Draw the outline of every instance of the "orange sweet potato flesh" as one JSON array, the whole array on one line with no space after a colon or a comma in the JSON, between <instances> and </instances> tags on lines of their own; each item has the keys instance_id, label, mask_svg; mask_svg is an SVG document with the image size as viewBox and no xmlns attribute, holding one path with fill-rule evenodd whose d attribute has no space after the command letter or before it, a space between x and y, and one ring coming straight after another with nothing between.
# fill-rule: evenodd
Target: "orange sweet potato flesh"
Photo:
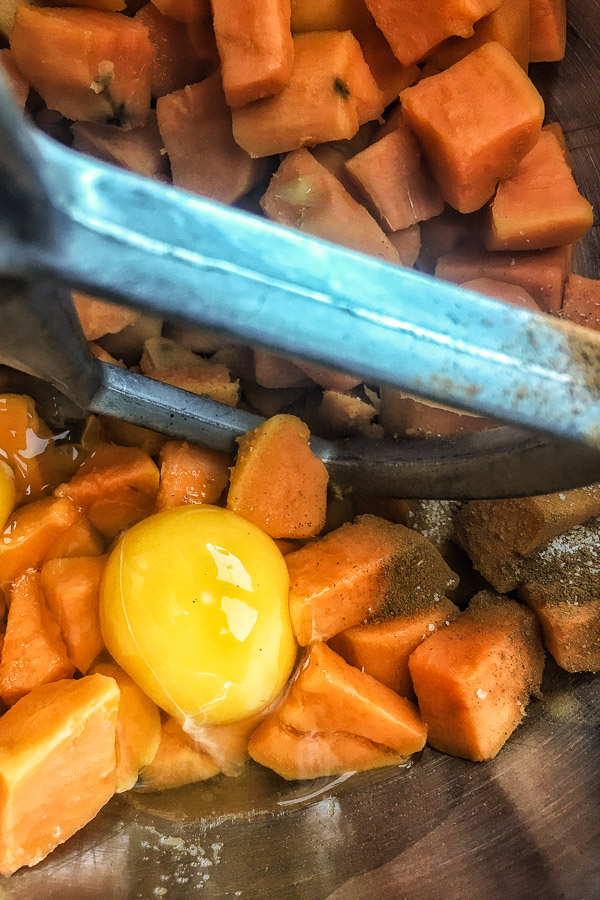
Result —
<instances>
[{"instance_id":1,"label":"orange sweet potato flesh","mask_svg":"<svg viewBox=\"0 0 600 900\"><path fill-rule=\"evenodd\" d=\"M58 111L70 119L108 123L131 127L144 124L150 109L150 84L153 53L146 28L119 13L77 8L41 8L19 3L10 40L16 62L24 77L40 94L49 108Z\"/></svg>"},{"instance_id":2,"label":"orange sweet potato flesh","mask_svg":"<svg viewBox=\"0 0 600 900\"><path fill-rule=\"evenodd\" d=\"M403 436L413 438L426 438L471 433L487 429L495 424L493 420L420 399L391 388L383 387L381 393L381 403L379 418L387 436Z\"/></svg>"},{"instance_id":3,"label":"orange sweet potato flesh","mask_svg":"<svg viewBox=\"0 0 600 900\"><path fill-rule=\"evenodd\" d=\"M309 445L310 434L306 425L294 416L277 415L239 439L238 457L232 473L227 502L227 507L261 528L273 538L303 538L317 535L323 528L325 521L328 476L324 465L312 452Z\"/></svg>"},{"instance_id":4,"label":"orange sweet potato flesh","mask_svg":"<svg viewBox=\"0 0 600 900\"><path fill-rule=\"evenodd\" d=\"M168 175L169 167L162 140L158 127L156 112L151 110L144 125L129 130L125 130L116 126L82 122L75 122L71 127L74 138L73 144L74 148L108 162L147 177L164 179ZM141 315L137 314L132 319L132 324L138 321Z\"/></svg>"},{"instance_id":5,"label":"orange sweet potato flesh","mask_svg":"<svg viewBox=\"0 0 600 900\"><path fill-rule=\"evenodd\" d=\"M311 645L286 698L277 712L281 724L298 732L328 734L340 732L367 739L408 757L424 748L426 732L416 707L405 698L400 696L368 674L350 665L324 643L316 643Z\"/></svg>"},{"instance_id":6,"label":"orange sweet potato flesh","mask_svg":"<svg viewBox=\"0 0 600 900\"><path fill-rule=\"evenodd\" d=\"M536 251L522 252L501 251L491 252L472 247L461 247L439 258L435 271L436 276L448 281L461 284L480 278L489 278L518 285L526 290L543 311L555 314L561 309L564 286L572 267L573 251L572 245Z\"/></svg>"},{"instance_id":7,"label":"orange sweet potato flesh","mask_svg":"<svg viewBox=\"0 0 600 900\"><path fill-rule=\"evenodd\" d=\"M501 0L447 0L443 4L436 0L366 0L366 4L394 53L403 65L407 66L422 60L431 49L450 36L455 35L466 37L472 35L475 22L490 13L500 5Z\"/></svg>"},{"instance_id":8,"label":"orange sweet potato flesh","mask_svg":"<svg viewBox=\"0 0 600 900\"><path fill-rule=\"evenodd\" d=\"M458 607L444 597L429 609L396 617L387 621L367 623L350 628L332 638L328 643L331 648L352 666L365 672L403 697L414 700L415 696L408 665L409 657L416 648L437 629L449 623L458 615Z\"/></svg>"},{"instance_id":9,"label":"orange sweet potato flesh","mask_svg":"<svg viewBox=\"0 0 600 900\"><path fill-rule=\"evenodd\" d=\"M50 430L39 417L36 411L34 401L26 395L2 394L0 398L0 458L8 464L14 472L18 503L40 497L47 491L52 478L52 464L53 450Z\"/></svg>"},{"instance_id":10,"label":"orange sweet potato flesh","mask_svg":"<svg viewBox=\"0 0 600 900\"><path fill-rule=\"evenodd\" d=\"M338 179L316 160L308 150L299 150L288 154L271 180L269 187L261 201L261 207L268 217L279 223L298 228L310 234L377 257L390 262L399 263L398 254L378 224L368 211L349 194Z\"/></svg>"},{"instance_id":11,"label":"orange sweet potato flesh","mask_svg":"<svg viewBox=\"0 0 600 900\"><path fill-rule=\"evenodd\" d=\"M468 38L453 37L448 39L434 49L428 56L428 62L436 67L441 71L453 65L471 52L489 41L494 41L503 45L527 73L529 63L530 49L530 0L503 0L497 9L474 24L474 34Z\"/></svg>"},{"instance_id":12,"label":"orange sweet potato flesh","mask_svg":"<svg viewBox=\"0 0 600 900\"><path fill-rule=\"evenodd\" d=\"M403 66L393 54L387 41L379 29L372 24L355 32L358 39L366 62L378 87L383 95L383 102L386 107L399 97L400 93L419 79L420 75L419 67L415 65Z\"/></svg>"},{"instance_id":13,"label":"orange sweet potato flesh","mask_svg":"<svg viewBox=\"0 0 600 900\"><path fill-rule=\"evenodd\" d=\"M271 769L287 780L304 780L368 770L388 766L397 766L406 761L404 757L369 740L345 733L323 734L306 734L298 733L282 725L277 715L270 715L251 736L248 747L250 757L260 764Z\"/></svg>"},{"instance_id":14,"label":"orange sweet potato flesh","mask_svg":"<svg viewBox=\"0 0 600 900\"><path fill-rule=\"evenodd\" d=\"M239 107L253 101L279 93L290 81L294 58L294 47L291 31L291 13L290 0L212 0L213 22L218 51L220 56L224 91L229 107Z\"/></svg>"},{"instance_id":15,"label":"orange sweet potato flesh","mask_svg":"<svg viewBox=\"0 0 600 900\"><path fill-rule=\"evenodd\" d=\"M229 371L226 366L207 361L205 364L187 368L158 370L154 371L151 377L155 379L198 395L208 397L218 402L231 406L236 406L239 398L239 383L231 379Z\"/></svg>"},{"instance_id":16,"label":"orange sweet potato flesh","mask_svg":"<svg viewBox=\"0 0 600 900\"><path fill-rule=\"evenodd\" d=\"M561 317L576 324L600 331L600 281L573 274L566 281L561 312Z\"/></svg>"},{"instance_id":17,"label":"orange sweet potato flesh","mask_svg":"<svg viewBox=\"0 0 600 900\"><path fill-rule=\"evenodd\" d=\"M0 537L0 589L4 590L27 569L39 567L57 540L66 530L81 518L76 506L67 498L49 498L32 503L17 510L9 520L5 529Z\"/></svg>"},{"instance_id":18,"label":"orange sweet potato flesh","mask_svg":"<svg viewBox=\"0 0 600 900\"><path fill-rule=\"evenodd\" d=\"M560 143L552 132L544 130L535 146L524 158L513 176L500 182L496 195L489 208L485 238L486 247L490 250L536 250L575 243L589 231L593 224L593 210L591 204L580 194Z\"/></svg>"},{"instance_id":19,"label":"orange sweet potato flesh","mask_svg":"<svg viewBox=\"0 0 600 900\"><path fill-rule=\"evenodd\" d=\"M499 281L489 278L478 278L465 283L461 286L464 288L522 308L540 312L540 308L528 292L516 285L511 284L507 282Z\"/></svg>"},{"instance_id":20,"label":"orange sweet potato flesh","mask_svg":"<svg viewBox=\"0 0 600 900\"><path fill-rule=\"evenodd\" d=\"M286 557L290 578L290 614L295 635L300 645L304 646L314 641L325 641L342 631L384 611L392 615L395 610L412 608L421 603L430 608L436 595L442 598L448 587L456 585L454 576L434 546L426 539L401 525L396 525L374 516L360 516L352 525L348 523Z\"/></svg>"},{"instance_id":21,"label":"orange sweet potato flesh","mask_svg":"<svg viewBox=\"0 0 600 900\"><path fill-rule=\"evenodd\" d=\"M421 249L421 229L419 223L404 229L388 234L388 238L398 253L399 255L401 264L410 268L414 266L419 256Z\"/></svg>"},{"instance_id":22,"label":"orange sweet potato flesh","mask_svg":"<svg viewBox=\"0 0 600 900\"><path fill-rule=\"evenodd\" d=\"M421 250L419 258L419 267L428 272L433 270L438 259L457 248L467 236L469 232L470 217L462 215L447 205L444 212L440 215L421 223L420 229L421 235Z\"/></svg>"},{"instance_id":23,"label":"orange sweet potato flesh","mask_svg":"<svg viewBox=\"0 0 600 900\"><path fill-rule=\"evenodd\" d=\"M291 25L294 33L321 31L335 31L354 30L372 24L372 19L366 7L364 0L291 0Z\"/></svg>"},{"instance_id":24,"label":"orange sweet potato flesh","mask_svg":"<svg viewBox=\"0 0 600 900\"><path fill-rule=\"evenodd\" d=\"M574 598L569 598L563 585L531 581L524 584L519 588L519 596L535 614L542 631L545 645L559 666L572 673L586 671L596 672L600 670L600 599L596 596L573 602Z\"/></svg>"},{"instance_id":25,"label":"orange sweet potato flesh","mask_svg":"<svg viewBox=\"0 0 600 900\"><path fill-rule=\"evenodd\" d=\"M149 515L153 510L159 485L159 471L152 459L142 449L102 443L81 466L71 481L59 486L55 492L58 497L68 497L78 508L84 512L92 524L101 534L112 537L123 529Z\"/></svg>"},{"instance_id":26,"label":"orange sweet potato flesh","mask_svg":"<svg viewBox=\"0 0 600 900\"><path fill-rule=\"evenodd\" d=\"M409 666L422 717L428 728L428 742L437 750L474 761L490 759L496 755L522 719L530 696L539 692L544 663L544 654L535 618L529 610L513 601L490 592L483 592L471 601L469 609L448 626L436 632L416 649L410 657Z\"/></svg>"},{"instance_id":27,"label":"orange sweet potato flesh","mask_svg":"<svg viewBox=\"0 0 600 900\"><path fill-rule=\"evenodd\" d=\"M227 455L207 448L195 446L183 441L168 441L162 448L160 454L160 484L156 502L157 511L192 503L201 503L216 504L228 483L230 460Z\"/></svg>"},{"instance_id":28,"label":"orange sweet potato flesh","mask_svg":"<svg viewBox=\"0 0 600 900\"><path fill-rule=\"evenodd\" d=\"M475 566L494 587L500 591L512 591L521 583L521 561L537 548L576 525L581 524L593 517L600 515L600 486L595 485L585 488L528 498L487 501L471 501L458 514L455 527L455 538L471 558Z\"/></svg>"},{"instance_id":29,"label":"orange sweet potato flesh","mask_svg":"<svg viewBox=\"0 0 600 900\"><path fill-rule=\"evenodd\" d=\"M225 775L235 777L241 775L249 758L248 749L248 744L250 736L264 718L264 710L248 718L235 722L223 724L208 724L196 726L192 735L185 735L191 747L208 755Z\"/></svg>"},{"instance_id":30,"label":"orange sweet potato flesh","mask_svg":"<svg viewBox=\"0 0 600 900\"><path fill-rule=\"evenodd\" d=\"M162 725L160 743L154 759L140 770L140 781L136 790L147 791L166 790L209 779L219 773L219 768L206 753L192 747L181 727L171 716Z\"/></svg>"},{"instance_id":31,"label":"orange sweet potato flesh","mask_svg":"<svg viewBox=\"0 0 600 900\"><path fill-rule=\"evenodd\" d=\"M530 0L531 31L530 36L530 62L552 62L561 60L565 56L567 20L566 0Z\"/></svg>"},{"instance_id":32,"label":"orange sweet potato flesh","mask_svg":"<svg viewBox=\"0 0 600 900\"><path fill-rule=\"evenodd\" d=\"M161 738L161 721L159 709L121 668L112 662L103 662L94 666L92 673L114 678L120 690L120 699L116 727L116 794L128 790L136 784L140 769L151 763L156 756Z\"/></svg>"},{"instance_id":33,"label":"orange sweet potato flesh","mask_svg":"<svg viewBox=\"0 0 600 900\"><path fill-rule=\"evenodd\" d=\"M219 72L214 72L209 78L159 98L157 108L159 129L170 159L174 185L224 203L232 203L248 192L265 174L263 163L252 159L233 139L231 112L225 100Z\"/></svg>"},{"instance_id":34,"label":"orange sweet potato flesh","mask_svg":"<svg viewBox=\"0 0 600 900\"><path fill-rule=\"evenodd\" d=\"M397 128L345 163L345 169L367 201L368 205L383 222L389 231L399 231L442 213L444 202L435 183L424 167L421 153L418 143L405 125L401 122Z\"/></svg>"},{"instance_id":35,"label":"orange sweet potato flesh","mask_svg":"<svg viewBox=\"0 0 600 900\"><path fill-rule=\"evenodd\" d=\"M403 91L401 97L405 119L418 138L446 201L461 213L469 213L481 208L493 195L499 181L512 175L525 155L534 147L540 135L544 114L544 103L533 84L509 52L501 44L490 42L471 53L446 71L423 80L416 85Z\"/></svg>"},{"instance_id":36,"label":"orange sweet potato flesh","mask_svg":"<svg viewBox=\"0 0 600 900\"><path fill-rule=\"evenodd\" d=\"M190 40L185 22L179 22L167 15L163 15L154 3L150 2L141 8L132 19L146 28L154 51L151 75L151 94L155 98L168 94L200 81L206 75L205 66L198 57Z\"/></svg>"},{"instance_id":37,"label":"orange sweet potato flesh","mask_svg":"<svg viewBox=\"0 0 600 900\"><path fill-rule=\"evenodd\" d=\"M115 680L98 674L77 680L65 680L36 688L0 718L0 873L7 876L23 866L33 866L92 819L113 794L115 789L115 730L119 700L119 690Z\"/></svg>"},{"instance_id":38,"label":"orange sweet potato flesh","mask_svg":"<svg viewBox=\"0 0 600 900\"><path fill-rule=\"evenodd\" d=\"M48 607L42 590L40 573L27 571L13 586L7 623L0 663L0 694L6 706L11 706L37 686L71 677L74 672L74 667L68 656L56 619Z\"/></svg>"},{"instance_id":39,"label":"orange sweet potato flesh","mask_svg":"<svg viewBox=\"0 0 600 900\"><path fill-rule=\"evenodd\" d=\"M381 112L383 109L383 98L369 73L356 38L349 31L335 32L330 31L295 35L294 40L294 64L289 83L278 95L257 101L242 108L233 110L233 129L235 140L253 157L269 156L330 141L348 139L355 135L360 124L358 106L362 101L361 114L370 105L364 91L372 92L370 100L373 104L378 93Z\"/></svg>"},{"instance_id":40,"label":"orange sweet potato flesh","mask_svg":"<svg viewBox=\"0 0 600 900\"><path fill-rule=\"evenodd\" d=\"M255 382L260 386L269 389L280 389L306 387L310 386L310 380L303 368L290 359L276 355L262 348L256 347L252 349L254 369L253 374Z\"/></svg>"},{"instance_id":41,"label":"orange sweet potato flesh","mask_svg":"<svg viewBox=\"0 0 600 900\"><path fill-rule=\"evenodd\" d=\"M101 556L105 549L105 539L93 527L85 516L80 515L78 519L64 531L59 536L52 544L45 554L46 560L63 558Z\"/></svg>"},{"instance_id":42,"label":"orange sweet potato flesh","mask_svg":"<svg viewBox=\"0 0 600 900\"><path fill-rule=\"evenodd\" d=\"M73 292L72 298L87 341L94 341L108 334L118 332L137 320L137 312L130 308L107 302L95 297L77 292Z\"/></svg>"},{"instance_id":43,"label":"orange sweet potato flesh","mask_svg":"<svg viewBox=\"0 0 600 900\"><path fill-rule=\"evenodd\" d=\"M55 558L44 563L41 570L41 584L46 601L58 624L71 661L80 672L85 674L104 647L99 620L99 604L100 586L105 567L107 556L93 557Z\"/></svg>"},{"instance_id":44,"label":"orange sweet potato flesh","mask_svg":"<svg viewBox=\"0 0 600 900\"><path fill-rule=\"evenodd\" d=\"M19 109L23 110L29 94L30 86L21 73L10 49L0 49L0 69L7 78L9 88L12 94L14 100Z\"/></svg>"}]
</instances>

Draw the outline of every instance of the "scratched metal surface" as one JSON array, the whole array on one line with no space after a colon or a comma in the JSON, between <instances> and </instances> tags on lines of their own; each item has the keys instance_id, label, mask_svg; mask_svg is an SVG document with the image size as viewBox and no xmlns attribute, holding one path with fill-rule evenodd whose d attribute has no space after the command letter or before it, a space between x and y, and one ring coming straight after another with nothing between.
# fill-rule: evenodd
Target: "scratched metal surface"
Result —
<instances>
[{"instance_id":1,"label":"scratched metal surface","mask_svg":"<svg viewBox=\"0 0 600 900\"><path fill-rule=\"evenodd\" d=\"M256 767L240 779L222 779L160 795L124 795L113 800L93 822L39 866L0 881L1 900L107 900L215 898L276 898L280 900L495 900L533 898L548 900L595 900L600 893L600 688L592 676L569 676L548 665L543 701L534 703L527 718L495 761L474 765L427 750L411 769L356 776L345 783L290 786ZM569 57L562 66L537 66L536 77L548 100L549 118L563 122L580 184L588 197L600 206L600 60L600 0L585 0L570 5ZM600 276L600 230L597 226L578 253L578 271L589 276ZM316 789L324 789L319 796L308 797Z\"/></svg>"}]
</instances>

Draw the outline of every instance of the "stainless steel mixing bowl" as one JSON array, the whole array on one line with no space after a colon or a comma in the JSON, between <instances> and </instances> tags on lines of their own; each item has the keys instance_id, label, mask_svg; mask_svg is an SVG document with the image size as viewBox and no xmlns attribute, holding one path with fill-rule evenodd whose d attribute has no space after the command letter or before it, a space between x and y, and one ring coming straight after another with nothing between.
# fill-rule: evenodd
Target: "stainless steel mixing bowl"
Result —
<instances>
[{"instance_id":1,"label":"stainless steel mixing bowl","mask_svg":"<svg viewBox=\"0 0 600 900\"><path fill-rule=\"evenodd\" d=\"M600 681L588 675L568 676L549 661L545 674L543 701L533 703L528 716L495 761L476 765L427 750L407 769L379 771L349 778L291 785L254 765L239 780L219 777L207 783L153 795L129 793L114 798L94 821L37 867L0 880L0 900L108 900L213 898L335 900L516 900L596 900L600 893ZM600 0L573 0L570 5L569 48L565 63L535 66L534 75L547 100L549 121L560 120L566 131L579 184L600 210ZM577 271L600 278L600 230L597 226L578 250Z\"/></svg>"}]
</instances>

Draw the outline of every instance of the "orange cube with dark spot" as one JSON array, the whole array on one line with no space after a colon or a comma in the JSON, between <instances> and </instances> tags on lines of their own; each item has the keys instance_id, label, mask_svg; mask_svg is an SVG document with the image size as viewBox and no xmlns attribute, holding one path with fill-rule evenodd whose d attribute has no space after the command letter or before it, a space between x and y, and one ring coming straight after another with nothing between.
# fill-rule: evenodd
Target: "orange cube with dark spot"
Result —
<instances>
[{"instance_id":1,"label":"orange cube with dark spot","mask_svg":"<svg viewBox=\"0 0 600 900\"><path fill-rule=\"evenodd\" d=\"M231 477L227 507L262 529L273 538L302 538L317 535L323 528L325 521L328 475L324 464L312 453L309 443L310 434L306 425L294 416L277 415L239 439L239 452Z\"/></svg>"},{"instance_id":2,"label":"orange cube with dark spot","mask_svg":"<svg viewBox=\"0 0 600 900\"><path fill-rule=\"evenodd\" d=\"M488 250L535 250L576 243L593 226L593 210L591 204L579 192L560 142L551 131L544 130L535 146L521 162L514 175L500 183L488 211L485 243Z\"/></svg>"},{"instance_id":3,"label":"orange cube with dark spot","mask_svg":"<svg viewBox=\"0 0 600 900\"><path fill-rule=\"evenodd\" d=\"M229 106L240 107L250 102L279 93L290 81L294 59L294 45L291 32L291 11L290 0L212 0L213 23L220 58L224 92Z\"/></svg>"},{"instance_id":4,"label":"orange cube with dark spot","mask_svg":"<svg viewBox=\"0 0 600 900\"><path fill-rule=\"evenodd\" d=\"M195 446L183 441L168 441L162 448L160 454L160 484L156 502L157 511L192 503L216 503L227 486L229 479L230 458L225 454L203 447Z\"/></svg>"},{"instance_id":5,"label":"orange cube with dark spot","mask_svg":"<svg viewBox=\"0 0 600 900\"><path fill-rule=\"evenodd\" d=\"M409 666L422 717L428 728L428 741L436 750L475 761L490 759L496 755L524 716L530 696L539 692L544 664L544 654L536 621L531 611L513 601L485 590L473 599L468 609L448 626L437 631L414 651L409 660Z\"/></svg>"},{"instance_id":6,"label":"orange cube with dark spot","mask_svg":"<svg viewBox=\"0 0 600 900\"><path fill-rule=\"evenodd\" d=\"M469 213L481 208L493 195L499 181L513 175L523 157L536 145L540 135L544 116L544 102L535 87L509 52L498 43L490 42L476 50L442 73L432 76L405 90L401 96L405 119L419 140L446 201L461 213Z\"/></svg>"},{"instance_id":7,"label":"orange cube with dark spot","mask_svg":"<svg viewBox=\"0 0 600 900\"><path fill-rule=\"evenodd\" d=\"M10 605L0 664L0 694L5 704L11 706L37 686L71 677L74 673L74 666L69 659L56 619L48 607L43 593L40 574L36 572L27 572L15 583L10 596Z\"/></svg>"},{"instance_id":8,"label":"orange cube with dark spot","mask_svg":"<svg viewBox=\"0 0 600 900\"><path fill-rule=\"evenodd\" d=\"M501 0L446 0L442 3L438 0L366 0L367 6L390 45L391 49L403 65L407 66L422 60L431 49L447 38L453 35L468 37L473 34L473 24L500 6Z\"/></svg>"},{"instance_id":9,"label":"orange cube with dark spot","mask_svg":"<svg viewBox=\"0 0 600 900\"><path fill-rule=\"evenodd\" d=\"M421 151L415 138L402 122L397 128L346 162L345 169L365 197L369 206L390 231L400 231L420 222L441 214L444 208L444 202L436 184L424 167Z\"/></svg>"}]
</instances>

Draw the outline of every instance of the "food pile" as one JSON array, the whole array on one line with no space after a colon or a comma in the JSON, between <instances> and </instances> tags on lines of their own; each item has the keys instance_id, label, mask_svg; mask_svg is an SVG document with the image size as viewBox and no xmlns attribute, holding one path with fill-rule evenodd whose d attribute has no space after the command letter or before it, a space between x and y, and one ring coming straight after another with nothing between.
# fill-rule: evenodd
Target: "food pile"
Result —
<instances>
[{"instance_id":1,"label":"food pile","mask_svg":"<svg viewBox=\"0 0 600 900\"><path fill-rule=\"evenodd\" d=\"M98 358L216 400L260 412L268 420L240 440L236 459L114 420L94 417L63 430L51 429L8 372L0 373L0 578L2 645L0 656L0 873L35 864L89 821L115 792L172 788L214 777L240 776L250 759L293 781L399 764L426 746L477 762L495 757L540 691L546 651L568 672L600 670L600 486L529 499L455 503L342 496L309 446L310 428L332 436L438 435L489 427L492 423L322 369L237 344L200 329L186 329L78 294L74 298L87 339ZM565 12L562 0L345 0L153 0L145 5L106 0L52 7L0 0L0 30L11 42L0 54L21 104L40 127L85 152L227 203L259 201L265 216L396 264L420 268L493 297L599 328L600 283L571 274L572 247L592 226L592 208L576 187L561 126L544 124L544 103L526 74L529 61L559 60L564 52Z\"/></svg>"},{"instance_id":2,"label":"food pile","mask_svg":"<svg viewBox=\"0 0 600 900\"><path fill-rule=\"evenodd\" d=\"M52 6L0 0L0 27L11 47L0 51L20 101L40 127L74 147L144 175L163 180L222 202L259 210L273 220L397 264L413 266L501 300L598 328L600 287L596 281L571 274L573 246L592 226L592 208L574 183L566 141L559 123L544 125L544 102L527 75L529 62L561 60L566 46L565 0L443 0L250 0L152 0L96 0ZM314 432L327 437L429 436L490 428L488 419L425 403L399 391L361 383L360 375L336 373L230 342L206 331L184 329L105 306L97 299L75 295L86 333L103 360L140 367L144 373L200 394L268 416L287 411L300 416ZM152 342L144 359L137 350L144 339Z\"/></svg>"}]
</instances>

